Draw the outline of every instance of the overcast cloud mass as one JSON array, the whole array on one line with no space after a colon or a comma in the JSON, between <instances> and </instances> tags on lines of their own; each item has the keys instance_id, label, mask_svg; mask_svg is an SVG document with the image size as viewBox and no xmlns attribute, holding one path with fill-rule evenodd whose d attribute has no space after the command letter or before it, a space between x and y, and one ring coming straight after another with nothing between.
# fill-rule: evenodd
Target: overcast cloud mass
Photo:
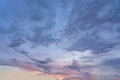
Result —
<instances>
[{"instance_id":1,"label":"overcast cloud mass","mask_svg":"<svg viewBox=\"0 0 120 80\"><path fill-rule=\"evenodd\" d=\"M0 0L0 65L16 67L32 72L36 72L36 74L41 75L49 75L54 77L58 80L120 80L120 0Z\"/></svg>"}]
</instances>

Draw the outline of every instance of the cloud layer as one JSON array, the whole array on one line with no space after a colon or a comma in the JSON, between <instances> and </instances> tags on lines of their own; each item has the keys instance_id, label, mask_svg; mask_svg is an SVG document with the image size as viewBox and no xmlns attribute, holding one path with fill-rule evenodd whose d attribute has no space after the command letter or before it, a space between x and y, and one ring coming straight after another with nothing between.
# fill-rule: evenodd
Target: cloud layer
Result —
<instances>
[{"instance_id":1,"label":"cloud layer","mask_svg":"<svg viewBox=\"0 0 120 80\"><path fill-rule=\"evenodd\" d=\"M78 0L51 0L53 1L47 0L11 0L13 1L7 0L1 0L0 3L0 54L1 52L0 59L0 65L14 66L25 69L31 72L36 72L36 74L45 75L50 75L55 77L60 80L112 80L116 80L120 78L119 62L120 58L119 52L120 46L120 1L118 0Z\"/></svg>"}]
</instances>

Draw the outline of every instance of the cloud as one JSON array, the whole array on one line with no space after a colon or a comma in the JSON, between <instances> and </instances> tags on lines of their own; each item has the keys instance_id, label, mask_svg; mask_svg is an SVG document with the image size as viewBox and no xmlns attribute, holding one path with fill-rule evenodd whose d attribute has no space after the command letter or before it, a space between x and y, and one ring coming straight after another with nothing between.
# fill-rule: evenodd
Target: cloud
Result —
<instances>
[{"instance_id":1,"label":"cloud","mask_svg":"<svg viewBox=\"0 0 120 80\"><path fill-rule=\"evenodd\" d=\"M1 0L0 3L0 54L1 52L0 59L0 65L4 65L13 66L35 71L41 72L48 75L56 76L61 79L66 80L66 79L70 80L77 79L90 80L94 79L95 80L100 80L96 77L104 73L99 74L101 67L104 69L103 66L112 67L109 71L113 73L111 70L118 69L119 65L119 56L120 32L120 10L119 12L120 2L117 0L112 0L108 1L100 0L101 1L93 0L55 0L51 1L47 0L43 1L44 0L19 0L21 1L16 0L12 1L6 0Z\"/></svg>"},{"instance_id":2,"label":"cloud","mask_svg":"<svg viewBox=\"0 0 120 80\"><path fill-rule=\"evenodd\" d=\"M72 64L67 66L69 67L68 68L72 69L73 70L79 71L80 73L80 67L77 61L73 60Z\"/></svg>"},{"instance_id":3,"label":"cloud","mask_svg":"<svg viewBox=\"0 0 120 80\"><path fill-rule=\"evenodd\" d=\"M25 42L23 41L25 40L19 39L15 39L17 40L13 40L13 42L9 45L7 46L12 47L18 47Z\"/></svg>"},{"instance_id":4,"label":"cloud","mask_svg":"<svg viewBox=\"0 0 120 80\"><path fill-rule=\"evenodd\" d=\"M120 63L119 65L120 61L120 58L112 58L114 59L110 59L103 61L103 65L107 67L111 67L118 71L119 71Z\"/></svg>"}]
</instances>

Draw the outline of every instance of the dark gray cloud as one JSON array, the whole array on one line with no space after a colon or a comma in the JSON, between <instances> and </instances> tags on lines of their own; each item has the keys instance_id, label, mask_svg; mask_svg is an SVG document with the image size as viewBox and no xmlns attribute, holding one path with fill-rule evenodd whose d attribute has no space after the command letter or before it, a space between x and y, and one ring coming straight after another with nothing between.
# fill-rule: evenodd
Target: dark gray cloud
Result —
<instances>
[{"instance_id":1,"label":"dark gray cloud","mask_svg":"<svg viewBox=\"0 0 120 80\"><path fill-rule=\"evenodd\" d=\"M18 47L24 43L25 43L25 41L19 38L18 39L14 39L8 46L11 47L15 48L13 47Z\"/></svg>"},{"instance_id":2,"label":"dark gray cloud","mask_svg":"<svg viewBox=\"0 0 120 80\"><path fill-rule=\"evenodd\" d=\"M120 14L119 8L119 4L120 2L116 0L112 1L113 0L101 1L97 1L96 3L96 0L88 1L81 0L79 1L75 0L65 1L61 0L61 1L58 0L51 2L48 0L43 1L39 0L35 0L29 1L28 0L24 1L23 0L19 1L15 0L13 4L12 2L7 2L7 4L3 6L7 11L7 7L13 8L11 14L9 10L8 11L9 14L6 13L7 16L5 17L7 21L5 22L9 25L5 25L3 24L5 23L1 22L1 25L6 26L6 28L0 27L1 33L9 33L10 36L16 40L11 40L11 44L8 46L15 47L19 46L23 44L23 40L31 41L32 42L34 46L39 45L48 46L58 41L62 42L63 38L72 39L70 40L75 39L72 44L71 46L67 47L67 50L80 50L78 51L92 50L94 54L104 53L109 51L118 44L119 44L119 25L120 27L119 20ZM12 22L9 20L13 18ZM65 14L62 13L66 10ZM14 11L18 9L18 12ZM22 7L22 10L19 8ZM15 14L13 16L12 12L13 13ZM64 17L66 18L64 20L63 16ZM104 35L104 34L108 34L109 35ZM108 39L104 38L107 37ZM0 20L2 21L3 19Z\"/></svg>"},{"instance_id":3,"label":"dark gray cloud","mask_svg":"<svg viewBox=\"0 0 120 80\"><path fill-rule=\"evenodd\" d=\"M51 67L48 65L39 63L35 63L35 65L39 68L44 69L43 72L46 73L51 73Z\"/></svg>"},{"instance_id":4,"label":"dark gray cloud","mask_svg":"<svg viewBox=\"0 0 120 80\"><path fill-rule=\"evenodd\" d=\"M67 66L69 69L75 70L79 72L80 72L80 70L81 68L79 63L75 60L73 60L72 64Z\"/></svg>"},{"instance_id":5,"label":"dark gray cloud","mask_svg":"<svg viewBox=\"0 0 120 80\"><path fill-rule=\"evenodd\" d=\"M43 60L39 60L31 58L32 60L38 63L43 64L47 64L51 62L52 62L54 61L50 59L52 58L46 58L48 59L41 61Z\"/></svg>"},{"instance_id":6,"label":"dark gray cloud","mask_svg":"<svg viewBox=\"0 0 120 80\"><path fill-rule=\"evenodd\" d=\"M112 58L114 59L110 59L103 61L103 66L114 68L115 70L120 71L119 68L120 66L119 62L120 64L120 58Z\"/></svg>"},{"instance_id":7,"label":"dark gray cloud","mask_svg":"<svg viewBox=\"0 0 120 80\"><path fill-rule=\"evenodd\" d=\"M73 36L75 39L77 36L78 40L67 50L79 50L81 51L88 50L88 49L93 51L94 54L104 53L109 51L118 44L119 44L118 40L120 39L118 37L120 36L118 32L120 25L118 27L117 24L119 24L119 20L117 16L119 13L118 8L119 10L119 1L100 1L96 2L96 0L88 1L84 1L80 0L81 4L80 5L79 0L76 4L72 12L74 12L71 15L71 20L69 25L68 23L68 28L66 29L66 33L69 37ZM81 7L77 7L81 5L83 6ZM108 35L105 35L106 34Z\"/></svg>"}]
</instances>

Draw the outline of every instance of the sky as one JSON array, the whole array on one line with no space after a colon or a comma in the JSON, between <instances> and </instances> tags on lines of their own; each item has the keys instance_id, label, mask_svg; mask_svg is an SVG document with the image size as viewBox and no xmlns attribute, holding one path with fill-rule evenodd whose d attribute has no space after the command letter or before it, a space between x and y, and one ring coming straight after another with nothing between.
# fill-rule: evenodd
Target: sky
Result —
<instances>
[{"instance_id":1,"label":"sky","mask_svg":"<svg viewBox=\"0 0 120 80\"><path fill-rule=\"evenodd\" d=\"M15 80L11 78L6 79L5 77L9 77L10 72L18 74L14 75L11 74L11 76L18 76L22 74L24 76L17 77L17 80L24 78L25 74L27 76L26 80L32 79L32 76L38 76L33 79L38 80L42 79L48 80L52 79L59 80L120 80L120 0L0 0L0 79L9 80ZM39 76L41 79L37 78Z\"/></svg>"},{"instance_id":2,"label":"sky","mask_svg":"<svg viewBox=\"0 0 120 80\"><path fill-rule=\"evenodd\" d=\"M54 77L50 77L49 75L49 77L37 75L33 75L33 74L28 72L24 70L20 70L19 68L4 66L0 66L1 70L0 68L0 77L1 75L0 79L3 80L42 80L40 79L45 80L56 80L54 79L52 78ZM6 78L6 76L7 76L7 77Z\"/></svg>"}]
</instances>

